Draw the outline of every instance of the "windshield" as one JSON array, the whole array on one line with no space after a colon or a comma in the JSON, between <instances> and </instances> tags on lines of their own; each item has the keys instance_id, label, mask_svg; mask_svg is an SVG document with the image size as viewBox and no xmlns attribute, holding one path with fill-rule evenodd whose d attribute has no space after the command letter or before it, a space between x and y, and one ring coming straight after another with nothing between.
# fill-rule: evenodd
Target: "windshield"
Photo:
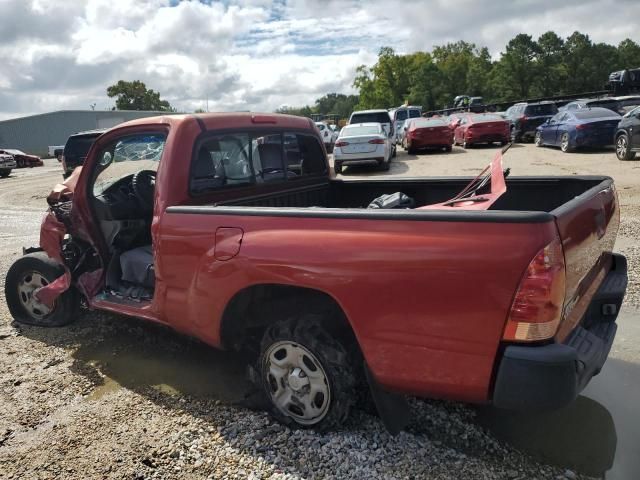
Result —
<instances>
[{"instance_id":1,"label":"windshield","mask_svg":"<svg viewBox=\"0 0 640 480\"><path fill-rule=\"evenodd\" d=\"M361 113L353 114L351 118L350 124L361 123L390 123L390 119L389 115L385 112Z\"/></svg>"},{"instance_id":2,"label":"windshield","mask_svg":"<svg viewBox=\"0 0 640 480\"><path fill-rule=\"evenodd\" d=\"M572 112L576 119L590 119L606 117L611 118L615 118L620 117L616 113L608 109L599 107L597 107L590 109L584 109Z\"/></svg>"},{"instance_id":3,"label":"windshield","mask_svg":"<svg viewBox=\"0 0 640 480\"><path fill-rule=\"evenodd\" d=\"M94 184L94 194L98 195L119 179L132 175L142 170L149 170L156 171L163 151L166 139L165 135L157 134L142 134L123 137L100 152L98 162L101 170Z\"/></svg>"},{"instance_id":4,"label":"windshield","mask_svg":"<svg viewBox=\"0 0 640 480\"><path fill-rule=\"evenodd\" d=\"M528 105L525 110L525 114L529 116L539 116L554 115L558 110L555 104L539 104L537 105Z\"/></svg>"},{"instance_id":5,"label":"windshield","mask_svg":"<svg viewBox=\"0 0 640 480\"><path fill-rule=\"evenodd\" d=\"M67 144L64 148L64 153L65 157L86 157L87 153L97 137L77 137L75 138L70 138Z\"/></svg>"},{"instance_id":6,"label":"windshield","mask_svg":"<svg viewBox=\"0 0 640 480\"><path fill-rule=\"evenodd\" d=\"M405 110L400 110L396 112L396 121L402 121L407 119L407 111Z\"/></svg>"},{"instance_id":7,"label":"windshield","mask_svg":"<svg viewBox=\"0 0 640 480\"><path fill-rule=\"evenodd\" d=\"M379 126L375 125L370 125L368 126L360 126L346 127L342 130L341 137L367 135L372 135L379 134L381 130Z\"/></svg>"}]
</instances>

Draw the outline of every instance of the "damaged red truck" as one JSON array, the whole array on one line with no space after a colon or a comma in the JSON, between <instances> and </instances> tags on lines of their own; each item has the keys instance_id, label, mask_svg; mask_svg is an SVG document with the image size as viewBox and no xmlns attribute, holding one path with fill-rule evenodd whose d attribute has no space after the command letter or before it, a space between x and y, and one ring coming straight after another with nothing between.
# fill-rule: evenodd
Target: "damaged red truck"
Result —
<instances>
[{"instance_id":1,"label":"damaged red truck","mask_svg":"<svg viewBox=\"0 0 640 480\"><path fill-rule=\"evenodd\" d=\"M504 177L499 156L487 174L473 181L463 178L390 178L347 181L332 177L320 134L309 119L278 115L240 113L171 116L141 119L112 128L97 139L83 165L49 196L50 209L42 225L40 248L32 248L9 269L5 285L7 304L17 322L57 327L73 320L82 296L86 306L155 321L219 348L243 349L255 356L255 373L277 419L296 426L336 427L347 417L367 381L384 420L386 401L406 394L489 404L512 409L550 409L569 404L604 364L616 332L616 320L627 286L626 258L612 252L619 224L619 206L611 177ZM414 199L415 209L366 208L374 198L399 191Z\"/></svg>"}]
</instances>

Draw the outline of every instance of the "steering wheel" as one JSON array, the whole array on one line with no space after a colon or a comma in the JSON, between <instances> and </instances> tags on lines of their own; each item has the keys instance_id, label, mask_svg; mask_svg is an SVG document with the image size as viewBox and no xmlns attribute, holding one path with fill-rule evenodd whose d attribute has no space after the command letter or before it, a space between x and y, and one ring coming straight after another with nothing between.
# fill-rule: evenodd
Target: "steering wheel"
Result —
<instances>
[{"instance_id":1,"label":"steering wheel","mask_svg":"<svg viewBox=\"0 0 640 480\"><path fill-rule=\"evenodd\" d=\"M136 172L132 178L132 187L135 194L144 209L150 211L153 207L155 187L156 172L152 170L141 170Z\"/></svg>"}]
</instances>

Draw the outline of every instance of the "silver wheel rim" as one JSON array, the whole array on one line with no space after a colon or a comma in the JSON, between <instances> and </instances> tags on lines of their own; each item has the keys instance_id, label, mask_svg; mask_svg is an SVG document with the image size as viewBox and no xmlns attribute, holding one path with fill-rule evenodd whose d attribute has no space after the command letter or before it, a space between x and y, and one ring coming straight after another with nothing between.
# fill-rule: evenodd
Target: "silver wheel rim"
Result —
<instances>
[{"instance_id":1,"label":"silver wheel rim","mask_svg":"<svg viewBox=\"0 0 640 480\"><path fill-rule=\"evenodd\" d=\"M540 146L541 144L541 137L540 133L536 133L535 140L535 144L536 146Z\"/></svg>"},{"instance_id":2,"label":"silver wheel rim","mask_svg":"<svg viewBox=\"0 0 640 480\"><path fill-rule=\"evenodd\" d=\"M300 344L288 341L280 341L272 345L266 352L264 369L267 389L273 404L282 414L293 419L298 423L304 425L310 425L317 424L327 415L331 400L331 393L327 376L321 364L313 353Z\"/></svg>"},{"instance_id":3,"label":"silver wheel rim","mask_svg":"<svg viewBox=\"0 0 640 480\"><path fill-rule=\"evenodd\" d=\"M565 134L563 134L561 141L561 148L563 151L567 151L568 147L568 136Z\"/></svg>"},{"instance_id":4,"label":"silver wheel rim","mask_svg":"<svg viewBox=\"0 0 640 480\"><path fill-rule=\"evenodd\" d=\"M622 136L618 138L618 139L616 147L616 152L619 158L620 157L624 157L626 154L627 146L626 137Z\"/></svg>"},{"instance_id":5,"label":"silver wheel rim","mask_svg":"<svg viewBox=\"0 0 640 480\"><path fill-rule=\"evenodd\" d=\"M43 319L51 313L52 309L37 300L33 295L36 290L49 284L49 282L40 272L34 271L28 271L23 274L18 284L18 295L23 308L34 318L39 319Z\"/></svg>"}]
</instances>

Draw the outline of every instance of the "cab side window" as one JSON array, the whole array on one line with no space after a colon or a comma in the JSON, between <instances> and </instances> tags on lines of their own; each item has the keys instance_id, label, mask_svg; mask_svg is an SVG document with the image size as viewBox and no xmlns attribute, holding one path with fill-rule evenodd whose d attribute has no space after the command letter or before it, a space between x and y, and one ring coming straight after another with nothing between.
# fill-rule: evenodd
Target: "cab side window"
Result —
<instances>
[{"instance_id":1,"label":"cab side window","mask_svg":"<svg viewBox=\"0 0 640 480\"><path fill-rule=\"evenodd\" d=\"M201 193L230 185L250 184L254 182L254 177L251 162L249 135L245 133L230 134L215 136L207 140L200 146L192 163L191 172L190 189L192 193Z\"/></svg>"}]
</instances>

